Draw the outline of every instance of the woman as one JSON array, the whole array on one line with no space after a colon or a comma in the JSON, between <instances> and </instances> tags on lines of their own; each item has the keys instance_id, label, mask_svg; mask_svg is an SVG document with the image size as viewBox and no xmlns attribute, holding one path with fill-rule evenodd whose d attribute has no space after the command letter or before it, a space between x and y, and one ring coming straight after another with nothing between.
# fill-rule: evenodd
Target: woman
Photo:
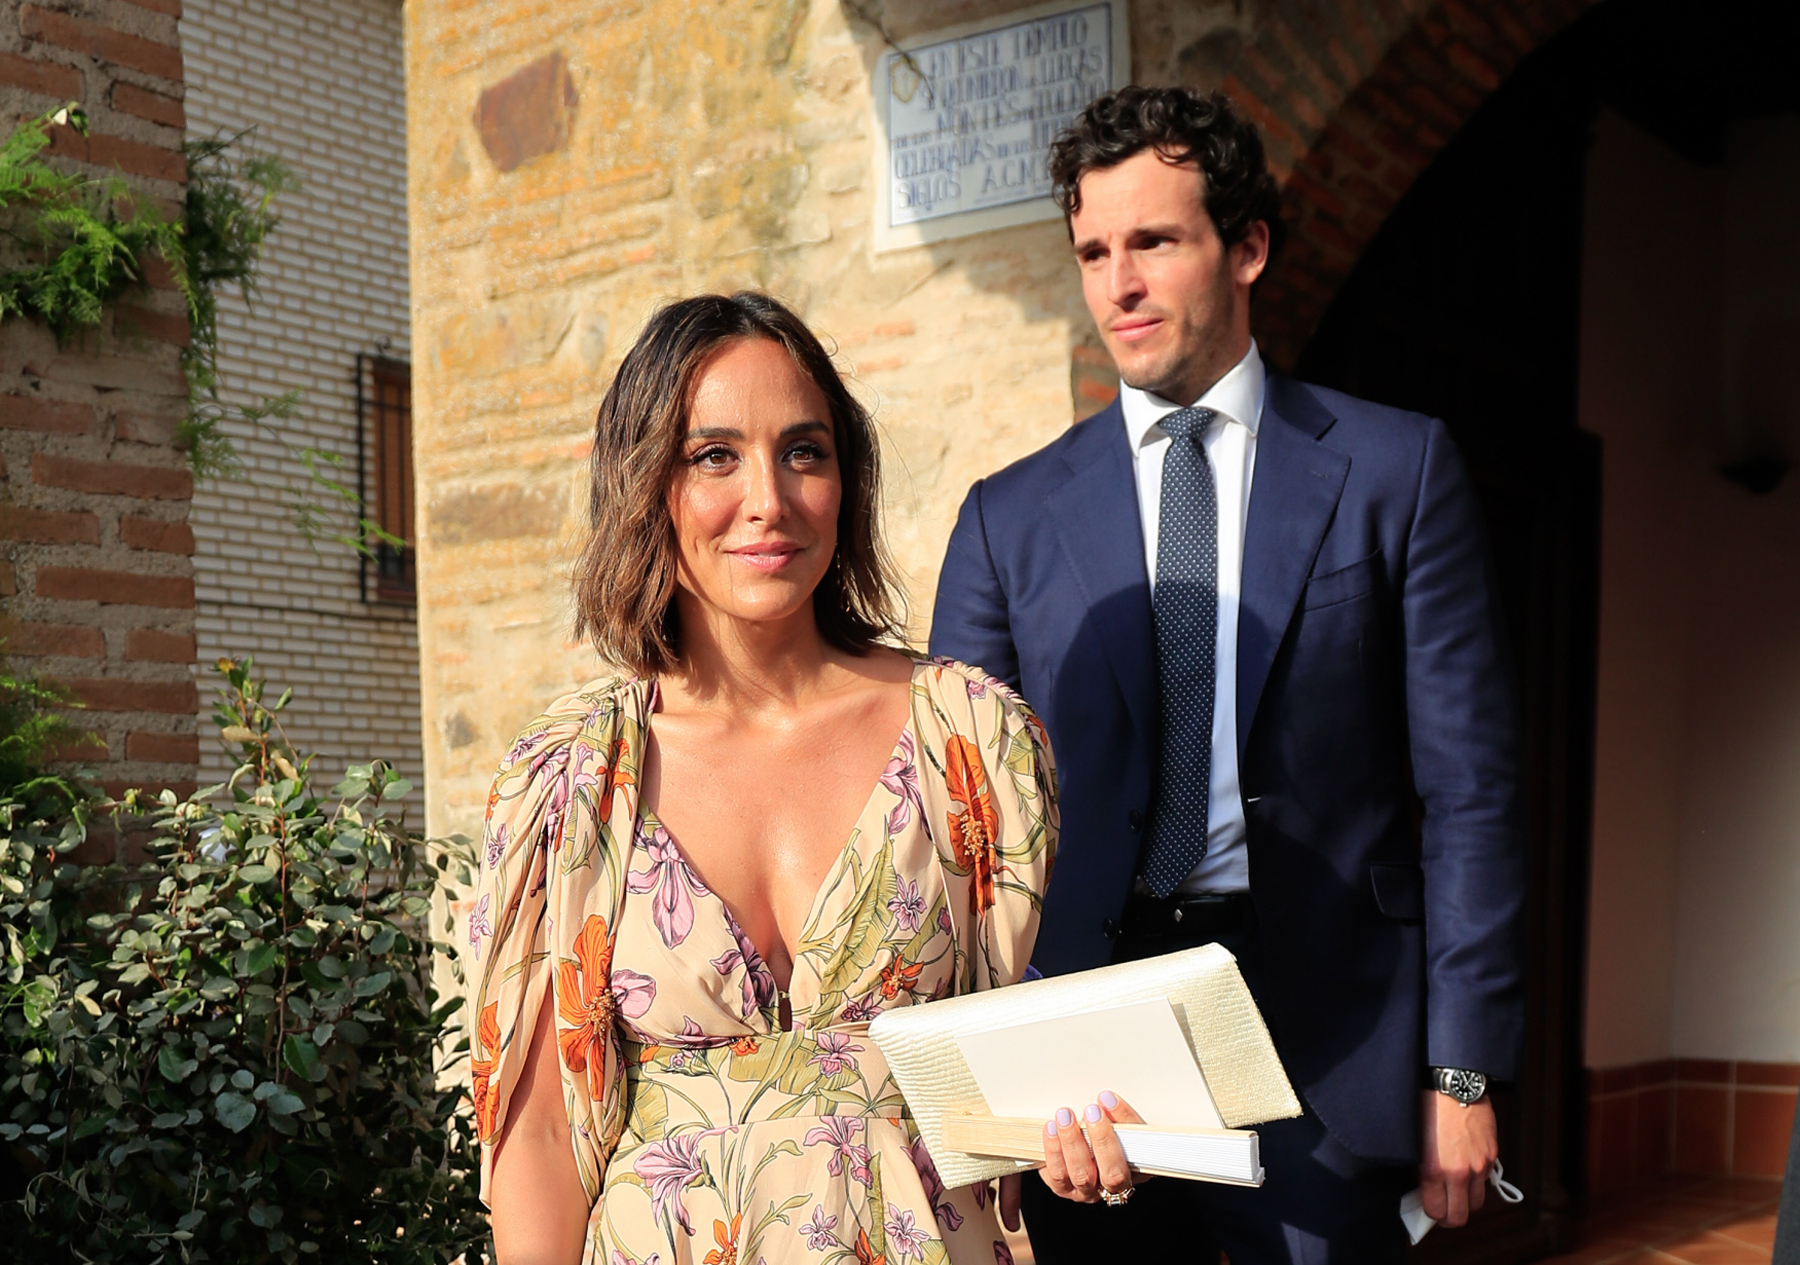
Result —
<instances>
[{"instance_id":1,"label":"woman","mask_svg":"<svg viewBox=\"0 0 1800 1265\"><path fill-rule=\"evenodd\" d=\"M487 1197L502 1265L949 1261L977 1265L1009 1260L986 1190L944 1191L866 1026L880 1010L1017 981L1029 958L1057 833L1052 762L1040 724L1006 687L961 664L921 662L899 651L899 600L877 530L878 452L871 424L806 326L773 299L750 293L689 299L660 310L624 361L599 413L592 461L591 536L576 573L577 631L634 674L596 682L558 701L515 740L493 784L472 930L478 1027L472 1064Z\"/></svg>"}]
</instances>

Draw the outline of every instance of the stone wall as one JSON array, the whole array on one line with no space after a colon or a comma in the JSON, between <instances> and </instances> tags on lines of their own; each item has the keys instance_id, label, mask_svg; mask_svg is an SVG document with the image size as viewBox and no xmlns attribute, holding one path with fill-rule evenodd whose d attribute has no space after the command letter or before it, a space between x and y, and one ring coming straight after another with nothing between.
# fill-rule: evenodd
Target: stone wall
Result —
<instances>
[{"instance_id":1,"label":"stone wall","mask_svg":"<svg viewBox=\"0 0 1800 1265\"><path fill-rule=\"evenodd\" d=\"M186 400L178 353L188 338L184 303L162 270L152 267L149 286L111 308L101 328L62 348L39 324L16 318L0 328L0 635L20 668L60 681L87 707L76 718L97 735L89 746L65 754L99 770L109 790L131 785L192 787L196 766L193 536L187 522L192 481L171 441ZM44 6L0 2L0 128L78 100L92 119L92 136L58 128L51 152L95 175L123 171L135 190L177 214L185 180L179 0L67 0ZM114 846L110 839L90 845L97 855Z\"/></svg>"},{"instance_id":2,"label":"stone wall","mask_svg":"<svg viewBox=\"0 0 1800 1265\"><path fill-rule=\"evenodd\" d=\"M290 735L335 774L347 759L388 758L417 783L421 773L416 636L412 606L364 600L359 560L346 546L326 539L311 547L297 532L294 503L314 490L294 448L310 447L340 460L328 473L355 487L358 455L355 367L358 352L407 358L409 327L405 199L405 110L399 0L187 0L181 24L188 65L188 122L195 137L254 128L246 143L282 156L303 186L278 204L282 222L265 244L259 297L249 304L231 291L220 302L220 377L226 402L245 405L295 388L302 392L298 417L280 423L280 438L243 422L226 425L244 460L243 478L209 483L196 492L193 509L200 662L249 653L272 685L296 690L287 718ZM226 775L225 754L208 743L201 770L209 781ZM354 534L354 516L333 505L328 534Z\"/></svg>"},{"instance_id":3,"label":"stone wall","mask_svg":"<svg viewBox=\"0 0 1800 1265\"><path fill-rule=\"evenodd\" d=\"M872 248L875 136L870 77L889 42L1028 7L1010 0L776 0L755 6L648 0L643 3L415 0L407 6L410 213L413 232L423 707L433 829L472 828L500 745L544 700L602 670L568 635L567 568L579 532L583 464L594 410L617 363L658 301L701 291L757 285L790 301L831 341L876 412L884 439L887 529L911 591L915 637L924 639L943 546L969 483L1040 446L1113 395L1117 383L1089 325L1061 223L1049 222L877 255ZM1292 268L1267 287L1263 336L1280 363L1297 347L1367 237L1439 147L1520 57L1583 8L1584 0L1367 0L1132 0L1129 15L1134 80L1231 89L1262 124L1298 225Z\"/></svg>"}]
</instances>

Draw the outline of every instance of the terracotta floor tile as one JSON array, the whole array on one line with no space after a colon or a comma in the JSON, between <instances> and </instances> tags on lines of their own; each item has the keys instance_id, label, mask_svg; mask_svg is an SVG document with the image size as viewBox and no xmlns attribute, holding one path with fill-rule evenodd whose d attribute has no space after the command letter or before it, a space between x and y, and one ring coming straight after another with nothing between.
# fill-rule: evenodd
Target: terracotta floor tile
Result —
<instances>
[{"instance_id":1,"label":"terracotta floor tile","mask_svg":"<svg viewBox=\"0 0 1800 1265\"><path fill-rule=\"evenodd\" d=\"M1587 1242L1576 1251L1549 1259L1544 1265L1608 1265L1642 1251L1643 1245L1641 1239L1629 1239L1614 1237L1603 1237Z\"/></svg>"},{"instance_id":2,"label":"terracotta floor tile","mask_svg":"<svg viewBox=\"0 0 1800 1265\"><path fill-rule=\"evenodd\" d=\"M1771 1213L1716 1225L1713 1229L1720 1234L1772 1252L1777 1217Z\"/></svg>"},{"instance_id":3,"label":"terracotta floor tile","mask_svg":"<svg viewBox=\"0 0 1800 1265\"><path fill-rule=\"evenodd\" d=\"M1710 1231L1703 1232L1671 1242L1657 1244L1658 1250L1688 1265L1770 1265L1771 1249L1755 1247L1736 1239Z\"/></svg>"},{"instance_id":4,"label":"terracotta floor tile","mask_svg":"<svg viewBox=\"0 0 1800 1265\"><path fill-rule=\"evenodd\" d=\"M1658 1201L1633 1211L1626 1220L1627 1224L1650 1228L1683 1229L1703 1226L1750 1205L1718 1197L1710 1198L1694 1195L1684 1195Z\"/></svg>"},{"instance_id":5,"label":"terracotta floor tile","mask_svg":"<svg viewBox=\"0 0 1800 1265\"><path fill-rule=\"evenodd\" d=\"M1776 1178L1734 1177L1717 1180L1716 1184L1705 1189L1705 1194L1725 1193L1742 1198L1747 1202L1770 1202L1780 1199L1781 1180Z\"/></svg>"}]
</instances>

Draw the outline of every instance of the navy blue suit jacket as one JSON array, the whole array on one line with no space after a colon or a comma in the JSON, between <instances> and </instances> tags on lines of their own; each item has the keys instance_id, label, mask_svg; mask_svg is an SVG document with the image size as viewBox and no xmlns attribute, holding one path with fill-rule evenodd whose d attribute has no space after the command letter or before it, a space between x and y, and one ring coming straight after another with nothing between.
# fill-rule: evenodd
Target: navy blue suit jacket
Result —
<instances>
[{"instance_id":1,"label":"navy blue suit jacket","mask_svg":"<svg viewBox=\"0 0 1800 1265\"><path fill-rule=\"evenodd\" d=\"M1246 811L1248 867L1264 957L1263 1006L1294 1084L1338 1141L1363 1158L1415 1162L1424 1066L1472 1067L1503 1081L1516 1075L1523 1020L1521 924L1525 882L1518 792L1516 718L1496 592L1474 489L1443 423L1271 374L1259 432L1246 530L1236 668L1240 783ZM1104 965L1137 867L1159 731L1151 604L1128 441L1117 402L1040 451L974 485L951 537L937 595L930 650L982 667L1016 687L1045 721L1061 778L1061 841L1033 962L1047 975ZM1423 805L1422 847L1415 829L1415 790Z\"/></svg>"}]
</instances>

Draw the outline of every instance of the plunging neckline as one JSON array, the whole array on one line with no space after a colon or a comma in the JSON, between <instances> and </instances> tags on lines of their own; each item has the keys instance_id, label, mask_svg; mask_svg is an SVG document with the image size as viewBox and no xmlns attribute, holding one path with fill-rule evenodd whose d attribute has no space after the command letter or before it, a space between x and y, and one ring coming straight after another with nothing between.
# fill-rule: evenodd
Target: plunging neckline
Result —
<instances>
[{"instance_id":1,"label":"plunging neckline","mask_svg":"<svg viewBox=\"0 0 1800 1265\"><path fill-rule=\"evenodd\" d=\"M898 757L903 757L910 736L917 750L912 699L913 681L922 665L916 658L907 684L908 702L907 717L883 764L883 770L876 778L852 823L847 834L813 893L800 929L802 940L820 916L820 906L836 887L840 874L863 834L863 823L876 799L884 787L887 767ZM665 834L677 858L708 896L716 900L723 914L726 929L735 943L740 939L753 950L775 986L777 1016L782 998L788 998L792 1026L794 974L804 954L789 954L790 972L786 987L776 979L767 953L746 931L729 901L700 876L679 839L654 810L644 805L639 812L640 823ZM747 960L743 969L751 970Z\"/></svg>"}]
</instances>

